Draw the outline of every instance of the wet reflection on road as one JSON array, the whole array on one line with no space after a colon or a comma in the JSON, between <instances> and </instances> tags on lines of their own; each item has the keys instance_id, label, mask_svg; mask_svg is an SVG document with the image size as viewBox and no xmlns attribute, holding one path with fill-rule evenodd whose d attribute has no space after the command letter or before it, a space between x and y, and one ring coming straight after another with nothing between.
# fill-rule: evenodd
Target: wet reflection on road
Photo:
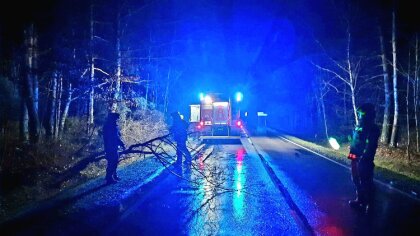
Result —
<instances>
[{"instance_id":1,"label":"wet reflection on road","mask_svg":"<svg viewBox=\"0 0 420 236\"><path fill-rule=\"evenodd\" d=\"M259 158L253 154L248 154L242 145L216 145L211 156L202 156L194 160L191 170L187 171L174 168L172 172L151 188L150 192L143 193L144 198L140 199L138 207L120 221L117 231L111 231L115 234L126 232L139 232L143 234L180 235L275 235L279 233L290 235L305 235L300 227L290 215L290 208L276 189L263 167Z\"/></svg>"},{"instance_id":2,"label":"wet reflection on road","mask_svg":"<svg viewBox=\"0 0 420 236\"><path fill-rule=\"evenodd\" d=\"M236 151L236 168L234 174L234 186L232 187L236 188L236 194L233 194L233 198L234 214L236 218L241 219L244 217L244 199L245 195L242 191L243 187L246 183L246 167L243 166L243 164L245 153L245 149L241 148Z\"/></svg>"},{"instance_id":3,"label":"wet reflection on road","mask_svg":"<svg viewBox=\"0 0 420 236\"><path fill-rule=\"evenodd\" d=\"M226 144L223 148L219 147L210 158L204 159L201 157L196 160L195 164L197 171L192 171L190 183L198 184L196 193L191 195L188 207L192 213L187 215L185 233L189 235L242 234L247 234L262 233L271 234L277 232L295 232L297 236L302 234L296 230L293 220L289 218L282 202L272 191L276 191L273 187L269 190L264 187L271 184L268 176L261 175L262 168L256 166L260 165L259 160L250 158L243 146L235 145L226 147ZM269 195L267 191L271 192Z\"/></svg>"}]
</instances>

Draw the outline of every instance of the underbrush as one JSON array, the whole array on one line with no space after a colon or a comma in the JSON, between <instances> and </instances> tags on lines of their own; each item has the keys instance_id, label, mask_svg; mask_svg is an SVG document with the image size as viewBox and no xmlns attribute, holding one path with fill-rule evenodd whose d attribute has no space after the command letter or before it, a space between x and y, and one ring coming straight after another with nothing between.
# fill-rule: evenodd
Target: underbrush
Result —
<instances>
[{"instance_id":1,"label":"underbrush","mask_svg":"<svg viewBox=\"0 0 420 236\"><path fill-rule=\"evenodd\" d=\"M84 119L74 118L69 118L65 130L60 138L54 139L41 138L39 143L35 145L19 142L17 124L11 123L6 133L0 139L1 143L0 154L0 217L11 209L18 208L23 204L48 198L67 188L75 186L84 182L89 179L105 174L106 160L102 159L88 164L83 170L79 171L58 185L54 185L57 179L76 165L91 156L103 151L102 124L97 124L97 126L91 133L87 134L85 129L86 125ZM120 123L121 135L126 147L152 139L167 134L167 126L162 113L155 111L138 111L135 116L127 117L123 116ZM127 154L119 166L139 160L139 155Z\"/></svg>"}]
</instances>

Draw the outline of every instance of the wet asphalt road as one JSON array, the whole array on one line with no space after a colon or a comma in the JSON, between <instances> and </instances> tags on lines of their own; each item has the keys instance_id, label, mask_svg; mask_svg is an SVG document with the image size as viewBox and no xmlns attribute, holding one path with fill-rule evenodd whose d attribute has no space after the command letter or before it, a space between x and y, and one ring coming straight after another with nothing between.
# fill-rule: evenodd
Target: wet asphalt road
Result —
<instances>
[{"instance_id":1,"label":"wet asphalt road","mask_svg":"<svg viewBox=\"0 0 420 236\"><path fill-rule=\"evenodd\" d=\"M377 184L376 207L373 216L365 216L348 207L347 201L355 196L348 169L304 150L279 138L273 137L254 137L250 140L242 138L242 144L214 145L213 153L209 156L202 155L196 160L191 171L186 168L166 170L150 184L135 195L134 201L123 210L117 205L72 215L64 215L56 210L39 215L27 223L17 235L420 235L420 206L418 202L381 185Z\"/></svg>"},{"instance_id":2,"label":"wet asphalt road","mask_svg":"<svg viewBox=\"0 0 420 236\"><path fill-rule=\"evenodd\" d=\"M386 186L376 182L375 210L371 216L366 216L355 211L348 206L348 200L352 199L355 195L349 169L313 154L279 138L273 137L253 137L253 141L272 168L287 190L314 230L319 235L420 235L420 206L419 202L395 191Z\"/></svg>"},{"instance_id":3,"label":"wet asphalt road","mask_svg":"<svg viewBox=\"0 0 420 236\"><path fill-rule=\"evenodd\" d=\"M145 194L138 204L122 215L118 221L106 234L113 235L251 235L307 235L311 234L293 213L289 206L274 185L256 153L248 153L242 145L216 145L212 155L204 160L202 156L196 162L198 168L204 176L193 170L189 173L183 173L186 180L169 173L165 178L158 181L155 187Z\"/></svg>"}]
</instances>

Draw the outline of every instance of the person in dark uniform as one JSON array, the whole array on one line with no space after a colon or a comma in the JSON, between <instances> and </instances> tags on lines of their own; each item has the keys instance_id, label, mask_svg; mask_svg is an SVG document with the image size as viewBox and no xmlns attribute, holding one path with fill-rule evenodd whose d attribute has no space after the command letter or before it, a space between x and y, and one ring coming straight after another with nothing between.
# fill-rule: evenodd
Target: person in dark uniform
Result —
<instances>
[{"instance_id":1,"label":"person in dark uniform","mask_svg":"<svg viewBox=\"0 0 420 236\"><path fill-rule=\"evenodd\" d=\"M117 123L120 116L118 113L109 113L106 121L103 127L103 137L104 141L105 155L107 160L106 177L107 184L115 183L120 180L116 172L119 158L118 149L120 147L125 149L125 146L121 139L120 134L119 128Z\"/></svg>"},{"instance_id":2,"label":"person in dark uniform","mask_svg":"<svg viewBox=\"0 0 420 236\"><path fill-rule=\"evenodd\" d=\"M191 162L191 155L186 145L187 138L188 136L188 124L186 121L182 119L180 114L178 113L180 112L173 112L171 114L173 122L172 127L171 125L170 131L172 134L176 143L176 150L177 158L176 163L177 167L182 165L183 156L185 156L185 162L187 166L190 166Z\"/></svg>"},{"instance_id":3,"label":"person in dark uniform","mask_svg":"<svg viewBox=\"0 0 420 236\"><path fill-rule=\"evenodd\" d=\"M358 108L357 111L359 124L354 128L353 135L350 146L350 151L348 157L351 161L351 172L352 180L355 185L357 198L354 200L349 201L349 205L353 208L361 210L365 213L369 214L372 212L374 196L374 185L373 181L374 165L374 158L378 144L378 140L380 135L380 131L378 127L375 123L375 109L373 104L365 103Z\"/></svg>"}]
</instances>

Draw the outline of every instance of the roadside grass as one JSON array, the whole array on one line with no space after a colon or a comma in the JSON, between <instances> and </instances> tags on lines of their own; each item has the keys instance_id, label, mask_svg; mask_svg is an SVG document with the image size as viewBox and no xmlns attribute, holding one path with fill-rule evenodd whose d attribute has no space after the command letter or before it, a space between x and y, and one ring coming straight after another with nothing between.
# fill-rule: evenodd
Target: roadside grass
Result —
<instances>
[{"instance_id":1,"label":"roadside grass","mask_svg":"<svg viewBox=\"0 0 420 236\"><path fill-rule=\"evenodd\" d=\"M390 148L386 146L379 145L376 153L374 162L375 164L375 178L392 185L398 187L398 188L415 196L420 196L420 154L410 153L410 160L408 160L405 150L400 148ZM309 149L324 155L331 159L350 167L350 162L347 158L349 147L349 143L342 144L339 150L335 150L329 147L329 143L315 143L292 136L288 135L282 135L286 138Z\"/></svg>"}]
</instances>

